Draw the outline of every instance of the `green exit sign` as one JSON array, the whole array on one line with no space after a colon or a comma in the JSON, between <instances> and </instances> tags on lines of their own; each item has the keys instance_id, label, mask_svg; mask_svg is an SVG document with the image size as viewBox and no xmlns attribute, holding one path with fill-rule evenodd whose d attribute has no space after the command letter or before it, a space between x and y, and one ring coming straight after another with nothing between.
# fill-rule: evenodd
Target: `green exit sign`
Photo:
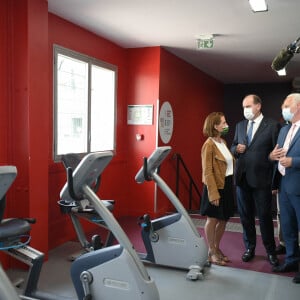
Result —
<instances>
[{"instance_id":1,"label":"green exit sign","mask_svg":"<svg viewBox=\"0 0 300 300\"><path fill-rule=\"evenodd\" d=\"M213 39L198 39L197 41L197 45L198 49L208 49L213 48L214 44L214 43Z\"/></svg>"}]
</instances>

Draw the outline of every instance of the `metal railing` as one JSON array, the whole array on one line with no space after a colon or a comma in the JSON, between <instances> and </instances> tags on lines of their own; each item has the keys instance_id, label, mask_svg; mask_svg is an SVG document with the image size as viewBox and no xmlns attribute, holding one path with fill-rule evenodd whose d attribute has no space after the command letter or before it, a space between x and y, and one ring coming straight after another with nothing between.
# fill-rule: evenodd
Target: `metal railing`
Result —
<instances>
[{"instance_id":1,"label":"metal railing","mask_svg":"<svg viewBox=\"0 0 300 300\"><path fill-rule=\"evenodd\" d=\"M195 182L182 157L179 153L175 153L172 158L176 160L176 190L175 192L177 197L179 197L179 193L180 175L180 170L183 169L188 178L189 203L189 205L188 209L190 210L192 209L193 193L193 188L196 193L197 197L199 198L199 202L198 209L200 209L201 198L201 194Z\"/></svg>"}]
</instances>

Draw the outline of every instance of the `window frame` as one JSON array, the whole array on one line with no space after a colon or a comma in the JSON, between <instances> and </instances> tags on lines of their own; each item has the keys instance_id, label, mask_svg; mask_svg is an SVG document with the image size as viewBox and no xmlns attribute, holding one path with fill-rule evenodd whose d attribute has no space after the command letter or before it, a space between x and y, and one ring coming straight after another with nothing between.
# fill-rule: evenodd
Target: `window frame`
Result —
<instances>
[{"instance_id":1,"label":"window frame","mask_svg":"<svg viewBox=\"0 0 300 300\"><path fill-rule=\"evenodd\" d=\"M88 64L88 99L87 103L88 107L88 112L87 139L87 151L77 154L83 157L86 154L91 152L91 107L91 72L92 66L95 66L113 71L115 74L114 79L115 83L114 90L114 130L113 145L113 149L104 149L107 150L116 151L116 142L117 120L117 94L118 72L118 68L117 66L92 57L67 48L54 44L53 47L53 139L52 148L53 158L54 162L60 162L61 160L62 154L57 154L58 132L57 124L58 118L57 114L58 92L58 86L57 79L58 75L57 68L57 59L59 54L85 62ZM104 150L98 150L103 152Z\"/></svg>"}]
</instances>

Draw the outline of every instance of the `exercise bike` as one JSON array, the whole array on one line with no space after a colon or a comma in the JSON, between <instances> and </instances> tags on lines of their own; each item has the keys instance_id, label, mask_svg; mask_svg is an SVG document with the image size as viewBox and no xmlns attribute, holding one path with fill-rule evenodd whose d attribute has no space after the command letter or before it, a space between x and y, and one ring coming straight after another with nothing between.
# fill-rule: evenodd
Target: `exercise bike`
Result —
<instances>
[{"instance_id":1,"label":"exercise bike","mask_svg":"<svg viewBox=\"0 0 300 300\"><path fill-rule=\"evenodd\" d=\"M119 244L89 252L84 254L71 263L71 277L78 299L90 300L88 299L101 300L121 299L128 300L158 300L159 296L157 288L155 283L148 273L131 243L122 229L111 213L94 192L91 186L107 166L113 157L113 153L109 151L92 153L86 155L75 170L68 169L68 182L63 188L60 195L62 200L66 202L82 199L88 199L93 206L96 212L101 216L116 238L119 242ZM59 300L68 298L50 294L38 290L37 288L41 269L43 261L44 254L34 249L27 245L21 244L18 240L10 245L11 235L3 236L3 241L11 248L6 250L8 254L25 263L30 267L23 294L22 299ZM18 236L31 229L28 223L26 229L22 230L19 226L13 226L15 235Z\"/></svg>"},{"instance_id":2,"label":"exercise bike","mask_svg":"<svg viewBox=\"0 0 300 300\"><path fill-rule=\"evenodd\" d=\"M61 212L68 215L71 220L78 239L81 245L83 250L79 253L75 253L69 256L71 261L72 261L84 253L100 249L100 248L109 246L113 245L114 237L112 233L107 226L104 221L95 210L88 199L75 199L66 201L62 199L58 201ZM107 233L105 242L104 242L99 234L94 234L89 241L84 231L81 223L80 219L82 219L101 227L104 228ZM62 161L67 173L69 168L75 170L81 160L80 154L69 153L62 155ZM115 202L114 200L101 200L108 210L112 212L114 208ZM96 194L100 186L101 178L101 173L91 187Z\"/></svg>"},{"instance_id":3,"label":"exercise bike","mask_svg":"<svg viewBox=\"0 0 300 300\"><path fill-rule=\"evenodd\" d=\"M178 212L152 220L147 213L140 220L140 224L142 228L142 237L147 254L141 254L142 261L153 263L159 265L189 270L186 276L191 280L203 279L204 268L210 265L208 261L208 251L206 243L203 237L202 238L190 217L178 198L172 191L163 179L159 175L157 171L172 149L170 146L158 147L151 155L148 159L144 157L144 164L136 175L135 180L140 184L144 182L153 180L164 193Z\"/></svg>"},{"instance_id":4,"label":"exercise bike","mask_svg":"<svg viewBox=\"0 0 300 300\"><path fill-rule=\"evenodd\" d=\"M6 250L8 245L7 240L8 237L14 240L19 242L21 238L19 235L27 234L30 230L30 226L29 222L20 220L10 219L3 219L4 212L6 204L5 196L7 191L15 179L17 172L16 168L13 166L1 166L0 169L0 233L0 249ZM20 299L15 289L11 283L9 279L0 265L0 299L18 300ZM21 229L16 231L16 227Z\"/></svg>"},{"instance_id":5,"label":"exercise bike","mask_svg":"<svg viewBox=\"0 0 300 300\"><path fill-rule=\"evenodd\" d=\"M27 294L28 290L34 290L37 284L37 279L39 276L44 258L44 254L34 249L28 245L30 241L30 236L31 224L35 223L35 219L27 218L11 218L3 219L6 206L6 193L17 176L17 170L15 166L0 166L0 241L0 250L4 252L29 266L28 276L24 283L25 287L24 291L24 295ZM11 298L0 298L3 299L16 299L16 291L12 285L7 287L4 291L1 290L1 294L5 295L9 293ZM4 274L3 270L1 270L2 279L7 283L8 278ZM31 299L25 296L21 299ZM22 280L18 283L21 284ZM53 297L48 299L54 299Z\"/></svg>"}]
</instances>

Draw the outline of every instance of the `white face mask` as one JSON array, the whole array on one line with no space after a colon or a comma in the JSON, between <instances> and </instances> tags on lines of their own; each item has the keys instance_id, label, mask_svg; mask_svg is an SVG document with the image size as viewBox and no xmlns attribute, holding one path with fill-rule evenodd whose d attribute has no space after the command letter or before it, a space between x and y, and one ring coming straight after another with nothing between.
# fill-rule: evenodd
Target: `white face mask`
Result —
<instances>
[{"instance_id":1,"label":"white face mask","mask_svg":"<svg viewBox=\"0 0 300 300\"><path fill-rule=\"evenodd\" d=\"M282 115L285 121L291 121L293 119L294 115L295 114L291 112L290 108L283 108L282 111Z\"/></svg>"},{"instance_id":2,"label":"white face mask","mask_svg":"<svg viewBox=\"0 0 300 300\"><path fill-rule=\"evenodd\" d=\"M254 114L251 107L245 107L244 110L244 117L248 120L252 120L254 118Z\"/></svg>"}]
</instances>

